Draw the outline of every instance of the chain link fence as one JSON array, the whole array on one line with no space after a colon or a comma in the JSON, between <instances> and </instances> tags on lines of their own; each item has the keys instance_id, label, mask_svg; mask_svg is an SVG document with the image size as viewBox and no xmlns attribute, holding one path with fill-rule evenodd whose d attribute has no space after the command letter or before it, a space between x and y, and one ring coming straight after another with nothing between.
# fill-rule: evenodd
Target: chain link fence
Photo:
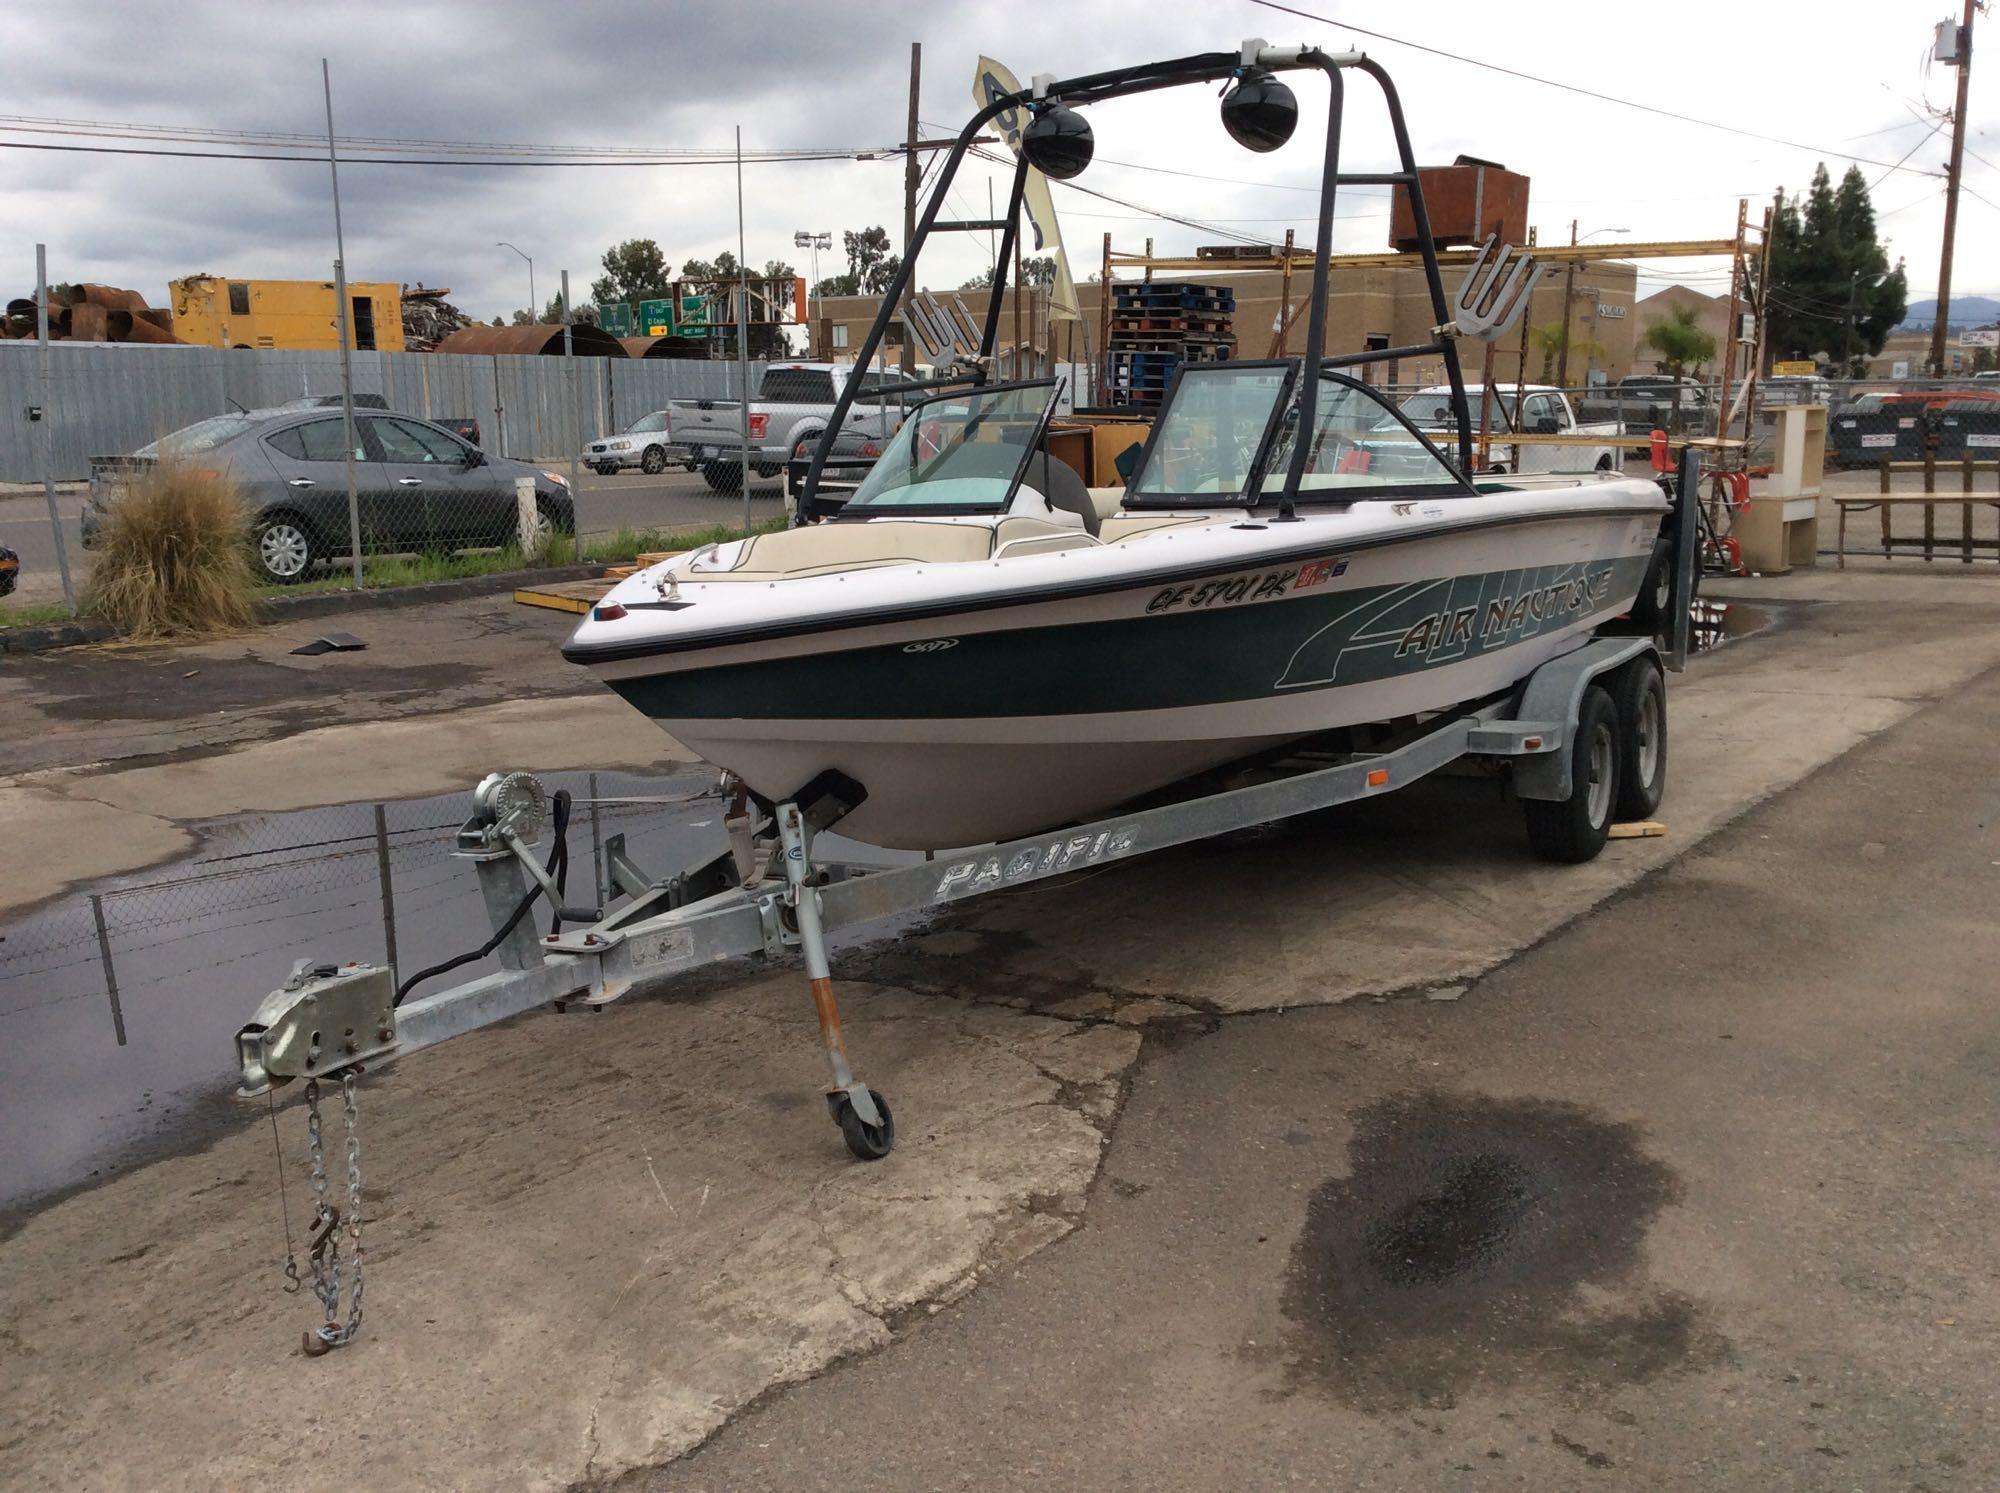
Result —
<instances>
[{"instance_id":1,"label":"chain link fence","mask_svg":"<svg viewBox=\"0 0 2000 1493\"><path fill-rule=\"evenodd\" d=\"M144 1113L170 1111L169 1096L191 1090L217 1091L231 1071L229 1036L301 958L388 963L403 977L485 943L492 932L475 874L454 852L454 835L472 809L469 792L410 801L348 804L289 813L240 816L205 827L199 851L169 868L56 900L0 923L0 1126L10 1137L0 1154L0 1200L69 1179L79 1161L141 1130ZM550 773L543 781L578 798L569 829L572 864L568 901L603 904L611 895L602 849L613 836L624 835L628 855L657 872L675 869L722 842L712 773L653 778L622 774ZM441 979L468 979L499 966L489 958ZM592 803L597 798L672 799L676 802ZM548 912L539 903L533 916L546 927Z\"/></svg>"}]
</instances>

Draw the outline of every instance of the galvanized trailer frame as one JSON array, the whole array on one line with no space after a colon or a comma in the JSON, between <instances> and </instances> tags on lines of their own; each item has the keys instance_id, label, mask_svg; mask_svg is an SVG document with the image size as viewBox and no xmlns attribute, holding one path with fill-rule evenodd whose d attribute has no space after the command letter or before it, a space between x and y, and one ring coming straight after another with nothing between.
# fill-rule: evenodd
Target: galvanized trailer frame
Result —
<instances>
[{"instance_id":1,"label":"galvanized trailer frame","mask_svg":"<svg viewBox=\"0 0 2000 1493\"><path fill-rule=\"evenodd\" d=\"M1388 750L1353 753L1328 765L1271 766L1262 781L1080 825L892 867L816 859L812 835L838 819L829 801L777 804L758 839L738 817L729 849L670 878L654 881L628 859L618 836L605 846L610 878L630 901L584 925L538 938L524 914L534 881L559 906L559 888L529 848L538 833L486 787L526 781L529 800L540 806L540 786L524 774L489 778L478 797L483 808L460 832L460 854L473 863L491 920L500 970L399 1004L388 969L302 964L236 1036L246 1097L286 1081L334 1076L443 1042L545 1005L603 1005L650 981L740 957L803 955L831 1070L828 1102L857 1156L885 1155L894 1136L885 1106L850 1070L831 984L825 934L851 927L1394 791L1463 758L1510 762L1514 792L1523 799L1565 803L1575 791L1570 748L1589 685L1638 659L1679 672L1686 666L1695 575L1698 454L1684 452L1661 542L1672 556L1664 638L1595 636L1533 670L1507 694L1434 717Z\"/></svg>"},{"instance_id":2,"label":"galvanized trailer frame","mask_svg":"<svg viewBox=\"0 0 2000 1493\"><path fill-rule=\"evenodd\" d=\"M900 914L945 907L977 896L1394 791L1466 758L1512 761L1518 795L1560 802L1572 794L1569 750L1583 693L1593 680L1659 649L1649 637L1596 637L1540 667L1509 695L1433 719L1396 747L1293 770L1274 765L1266 781L893 868L819 859L813 852L814 827L798 804L779 805L755 847L752 875L739 880L731 850L664 881L644 878L615 839L606 847L612 879L631 900L586 926L538 937L523 920L498 945L499 971L383 1008L386 975L350 998L322 989L266 1009L238 1037L247 1094L276 1079L322 1077L423 1049L549 1004L608 1004L642 984L740 957L803 955L821 1018L831 1075L830 1101L847 1100L864 1124L878 1124L875 1097L849 1070L830 984L826 934ZM464 832L485 838L460 854L474 865L496 934L545 872L522 837L505 826L473 823ZM344 1030L348 1042L299 1043L306 1027Z\"/></svg>"},{"instance_id":3,"label":"galvanized trailer frame","mask_svg":"<svg viewBox=\"0 0 2000 1493\"><path fill-rule=\"evenodd\" d=\"M1683 452L1674 507L1661 532L1668 569L1664 647L1651 636L1595 636L1536 668L1506 694L1433 717L1382 748L1264 765L1242 786L1106 817L1096 822L888 867L816 859L812 835L839 817L838 784L776 806L760 827L739 810L728 817L730 848L666 880L652 881L626 856L619 836L604 847L609 875L628 903L581 926L537 938L527 916L537 895L561 907L561 876L531 854L546 797L527 774L493 774L475 794L476 815L460 830L460 854L475 865L501 969L401 1004L393 972L379 966L300 963L235 1037L246 1097L305 1079L319 1202L308 1260L326 1321L304 1334L305 1351L316 1355L351 1340L361 1321L360 1177L353 1080L362 1069L548 1005L604 1004L656 979L748 955L803 956L829 1068L828 1104L850 1150L864 1160L888 1155L895 1128L887 1100L856 1077L849 1062L832 985L826 938L831 931L927 909L1397 790L1461 760L1506 763L1517 796L1544 805L1589 802L1593 855L1610 823L1595 765L1633 723L1607 723L1600 700L1595 728L1581 731L1593 682L1625 669L1685 668L1695 574L1698 455ZM340 1078L347 1124L349 1313L341 1323L340 1213L327 1197L318 1122L318 1080ZM1574 781L1576 754L1586 749L1593 781Z\"/></svg>"}]
</instances>

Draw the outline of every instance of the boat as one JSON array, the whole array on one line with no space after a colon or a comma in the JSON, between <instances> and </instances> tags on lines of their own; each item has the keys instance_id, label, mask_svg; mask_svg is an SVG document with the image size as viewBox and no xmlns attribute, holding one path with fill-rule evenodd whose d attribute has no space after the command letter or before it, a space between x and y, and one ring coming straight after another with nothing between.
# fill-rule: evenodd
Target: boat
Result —
<instances>
[{"instance_id":1,"label":"boat","mask_svg":"<svg viewBox=\"0 0 2000 1493\"><path fill-rule=\"evenodd\" d=\"M1611 473L1477 478L1457 338L1467 319L1449 310L1400 102L1386 71L1362 54L1250 41L1240 48L1059 81L992 98L960 132L856 364L872 362L930 235L968 225L939 222L940 207L974 138L997 121L1022 143L981 347L940 376L881 392L909 400L903 422L867 476L828 517L815 520L814 485L846 410L838 409L804 484L797 527L706 546L620 581L576 628L563 653L767 805L802 799L810 785L834 785L841 835L886 848L932 850L980 845L1092 818L1186 780L1368 723L1411 719L1498 695L1634 607L1669 563L1661 486ZM1094 150L1084 106L1170 86L1226 84L1223 125L1251 149L1273 149L1294 131L1299 106L1283 74L1317 71L1331 87L1305 356L1181 365L1124 487L1094 488L1047 447L1062 388L1055 378L990 381L999 312L1027 170L1074 176ZM1333 357L1324 352L1331 226L1339 186L1395 184L1409 193L1438 330L1430 343ZM1368 363L1422 357L1443 361L1457 421L1448 451L1364 381ZM1339 162L1344 79L1360 74L1380 85L1402 162L1395 172L1342 172Z\"/></svg>"}]
</instances>

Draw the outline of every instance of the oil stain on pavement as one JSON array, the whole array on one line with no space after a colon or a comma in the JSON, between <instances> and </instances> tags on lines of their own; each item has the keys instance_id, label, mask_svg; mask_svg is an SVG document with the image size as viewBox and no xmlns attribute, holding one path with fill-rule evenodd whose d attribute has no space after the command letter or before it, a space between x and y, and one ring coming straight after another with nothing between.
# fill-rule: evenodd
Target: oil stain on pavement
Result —
<instances>
[{"instance_id":1,"label":"oil stain on pavement","mask_svg":"<svg viewBox=\"0 0 2000 1493\"><path fill-rule=\"evenodd\" d=\"M1284 1296L1292 1387L1315 1387L1361 1409L1445 1408L1466 1392L1535 1378L1581 1389L1645 1380L1726 1360L1729 1348L1686 1295L1654 1288L1644 1279L1642 1245L1654 1217L1680 1196L1675 1173L1641 1149L1636 1130L1565 1103L1425 1092L1387 1097L1356 1114L1349 1172L1317 1190L1293 1253Z\"/></svg>"}]
</instances>

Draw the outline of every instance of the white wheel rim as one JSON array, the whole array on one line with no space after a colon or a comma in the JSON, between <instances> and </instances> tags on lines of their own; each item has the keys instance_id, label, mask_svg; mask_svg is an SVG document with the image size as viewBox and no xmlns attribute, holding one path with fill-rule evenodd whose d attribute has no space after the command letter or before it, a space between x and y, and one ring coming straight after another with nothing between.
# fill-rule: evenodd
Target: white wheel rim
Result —
<instances>
[{"instance_id":1,"label":"white wheel rim","mask_svg":"<svg viewBox=\"0 0 2000 1493\"><path fill-rule=\"evenodd\" d=\"M259 539L260 559L265 569L273 575L288 578L299 574L305 569L309 548L303 533L291 524L279 523L264 528Z\"/></svg>"},{"instance_id":2,"label":"white wheel rim","mask_svg":"<svg viewBox=\"0 0 2000 1493\"><path fill-rule=\"evenodd\" d=\"M1651 785L1659 769L1661 745L1660 733L1661 711L1659 695L1656 689L1649 688L1643 696L1635 729L1637 733L1636 756L1642 785Z\"/></svg>"},{"instance_id":3,"label":"white wheel rim","mask_svg":"<svg viewBox=\"0 0 2000 1493\"><path fill-rule=\"evenodd\" d=\"M1594 827L1605 822L1608 818L1615 767L1615 742L1609 726L1601 724L1593 730L1589 753L1589 780L1586 804L1590 824Z\"/></svg>"}]
</instances>

